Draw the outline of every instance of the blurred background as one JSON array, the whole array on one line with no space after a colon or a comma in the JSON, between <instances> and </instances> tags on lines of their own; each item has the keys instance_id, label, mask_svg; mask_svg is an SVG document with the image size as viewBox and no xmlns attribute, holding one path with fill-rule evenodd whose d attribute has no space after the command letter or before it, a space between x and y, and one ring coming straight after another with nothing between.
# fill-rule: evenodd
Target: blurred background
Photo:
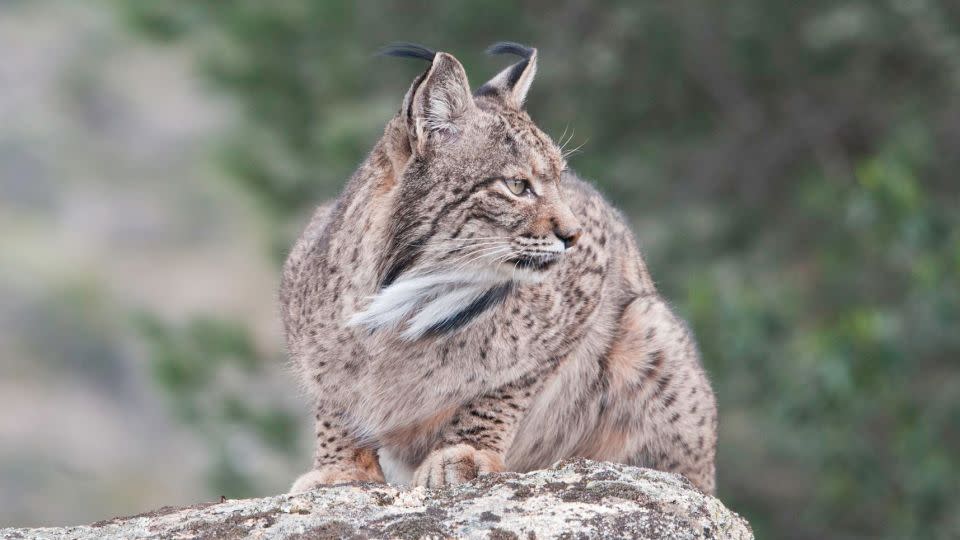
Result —
<instances>
[{"instance_id":1,"label":"blurred background","mask_svg":"<svg viewBox=\"0 0 960 540\"><path fill-rule=\"evenodd\" d=\"M759 538L957 538L960 531L960 3L946 0L740 0L728 2L424 1L97 0L0 0L0 346L0 527L81 523L165 505L278 493L309 465L311 412L285 361L275 298L279 264L316 202L335 195L378 137L422 64L371 56L379 46L395 40L417 41L458 55L476 87L509 62L481 54L492 41L509 39L540 47L540 71L528 101L530 113L556 139L566 130L581 148L570 163L629 215L659 287L695 330L720 403L719 497L750 520Z\"/></svg>"}]
</instances>

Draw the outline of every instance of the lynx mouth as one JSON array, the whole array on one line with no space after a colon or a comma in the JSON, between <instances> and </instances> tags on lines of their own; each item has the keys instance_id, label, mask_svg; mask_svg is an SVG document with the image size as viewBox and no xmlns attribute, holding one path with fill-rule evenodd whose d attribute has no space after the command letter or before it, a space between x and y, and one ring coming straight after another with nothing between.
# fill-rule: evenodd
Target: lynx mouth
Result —
<instances>
[{"instance_id":1,"label":"lynx mouth","mask_svg":"<svg viewBox=\"0 0 960 540\"><path fill-rule=\"evenodd\" d=\"M544 271L555 265L560 259L559 255L551 253L539 254L521 255L508 259L506 262L519 269L523 269L537 271Z\"/></svg>"}]
</instances>

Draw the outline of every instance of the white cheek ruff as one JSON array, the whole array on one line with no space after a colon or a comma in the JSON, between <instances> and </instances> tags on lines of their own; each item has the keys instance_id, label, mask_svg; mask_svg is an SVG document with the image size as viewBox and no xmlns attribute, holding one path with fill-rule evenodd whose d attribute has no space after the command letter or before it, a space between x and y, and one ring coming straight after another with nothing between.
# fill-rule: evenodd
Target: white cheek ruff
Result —
<instances>
[{"instance_id":1,"label":"white cheek ruff","mask_svg":"<svg viewBox=\"0 0 960 540\"><path fill-rule=\"evenodd\" d=\"M471 285L463 287L445 290L432 300L423 305L410 321L405 330L400 334L405 338L412 341L424 336L427 331L454 317L464 309L478 299L489 289L485 286Z\"/></svg>"},{"instance_id":2,"label":"white cheek ruff","mask_svg":"<svg viewBox=\"0 0 960 540\"><path fill-rule=\"evenodd\" d=\"M509 276L494 272L482 271L478 272L446 272L416 276L398 280L373 297L367 308L353 315L348 321L347 326L362 326L372 330L401 330L400 334L405 340L414 341L424 336L433 329L454 318L470 305L477 301L493 288L501 286L509 281Z\"/></svg>"}]
</instances>

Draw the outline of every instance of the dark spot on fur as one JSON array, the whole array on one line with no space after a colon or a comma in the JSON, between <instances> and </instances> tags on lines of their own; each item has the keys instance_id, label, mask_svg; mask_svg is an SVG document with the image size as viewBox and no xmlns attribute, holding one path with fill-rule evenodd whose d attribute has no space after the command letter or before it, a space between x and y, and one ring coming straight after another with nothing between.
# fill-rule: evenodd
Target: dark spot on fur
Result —
<instances>
[{"instance_id":1,"label":"dark spot on fur","mask_svg":"<svg viewBox=\"0 0 960 540\"><path fill-rule=\"evenodd\" d=\"M671 408L671 407L674 403L677 397L676 393L675 392L670 394L664 399L663 403L663 407L667 409Z\"/></svg>"},{"instance_id":2,"label":"dark spot on fur","mask_svg":"<svg viewBox=\"0 0 960 540\"><path fill-rule=\"evenodd\" d=\"M655 389L656 395L661 395L669 385L672 379L672 374L666 374L657 381L656 391Z\"/></svg>"}]
</instances>

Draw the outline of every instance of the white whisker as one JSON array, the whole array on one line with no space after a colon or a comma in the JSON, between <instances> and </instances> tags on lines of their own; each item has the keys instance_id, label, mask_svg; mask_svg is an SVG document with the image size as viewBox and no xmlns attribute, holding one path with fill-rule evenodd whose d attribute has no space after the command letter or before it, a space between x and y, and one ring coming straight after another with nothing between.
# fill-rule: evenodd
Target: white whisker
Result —
<instances>
[{"instance_id":1,"label":"white whisker","mask_svg":"<svg viewBox=\"0 0 960 540\"><path fill-rule=\"evenodd\" d=\"M589 140L590 139L586 139L585 141L576 147L570 150L566 151L564 151L562 155L563 155L564 159L572 155L581 149Z\"/></svg>"},{"instance_id":2,"label":"white whisker","mask_svg":"<svg viewBox=\"0 0 960 540\"><path fill-rule=\"evenodd\" d=\"M497 244L495 245L482 247L468 252L466 254L462 254L457 258L447 263L447 266L453 267L462 261L467 260L466 262L471 262L476 259L475 255L482 255L489 252L496 251L503 248L503 244ZM457 267L458 271L463 265Z\"/></svg>"},{"instance_id":3,"label":"white whisker","mask_svg":"<svg viewBox=\"0 0 960 540\"><path fill-rule=\"evenodd\" d=\"M452 253L470 248L491 245L495 245L503 244L503 241L497 240L486 241L470 244L466 244L450 246L431 246L423 251L426 253L448 252Z\"/></svg>"},{"instance_id":4,"label":"white whisker","mask_svg":"<svg viewBox=\"0 0 960 540\"><path fill-rule=\"evenodd\" d=\"M447 246L466 245L483 241L506 241L512 238L504 235L503 237L483 237L469 238L447 239L432 241L419 245L424 249L431 250L437 247ZM397 247L401 249L417 246L420 241L411 241Z\"/></svg>"},{"instance_id":5,"label":"white whisker","mask_svg":"<svg viewBox=\"0 0 960 540\"><path fill-rule=\"evenodd\" d=\"M558 145L562 151L563 147L562 142L567 133L567 132L569 128L569 123L567 123L564 128L564 130L560 137L557 140Z\"/></svg>"},{"instance_id":6,"label":"white whisker","mask_svg":"<svg viewBox=\"0 0 960 540\"><path fill-rule=\"evenodd\" d=\"M573 139L575 135L575 127L571 132L569 136L566 140L564 140L560 146L560 147L562 153L566 147Z\"/></svg>"},{"instance_id":7,"label":"white whisker","mask_svg":"<svg viewBox=\"0 0 960 540\"><path fill-rule=\"evenodd\" d=\"M480 260L489 255L499 254L503 250L509 250L509 248L502 246L495 246L491 248L484 248L483 252L478 254L475 252L471 254L475 256L464 261L454 267L454 272L460 272L467 268L471 264ZM451 264L457 264L455 262ZM458 259L459 261L463 259Z\"/></svg>"}]
</instances>

